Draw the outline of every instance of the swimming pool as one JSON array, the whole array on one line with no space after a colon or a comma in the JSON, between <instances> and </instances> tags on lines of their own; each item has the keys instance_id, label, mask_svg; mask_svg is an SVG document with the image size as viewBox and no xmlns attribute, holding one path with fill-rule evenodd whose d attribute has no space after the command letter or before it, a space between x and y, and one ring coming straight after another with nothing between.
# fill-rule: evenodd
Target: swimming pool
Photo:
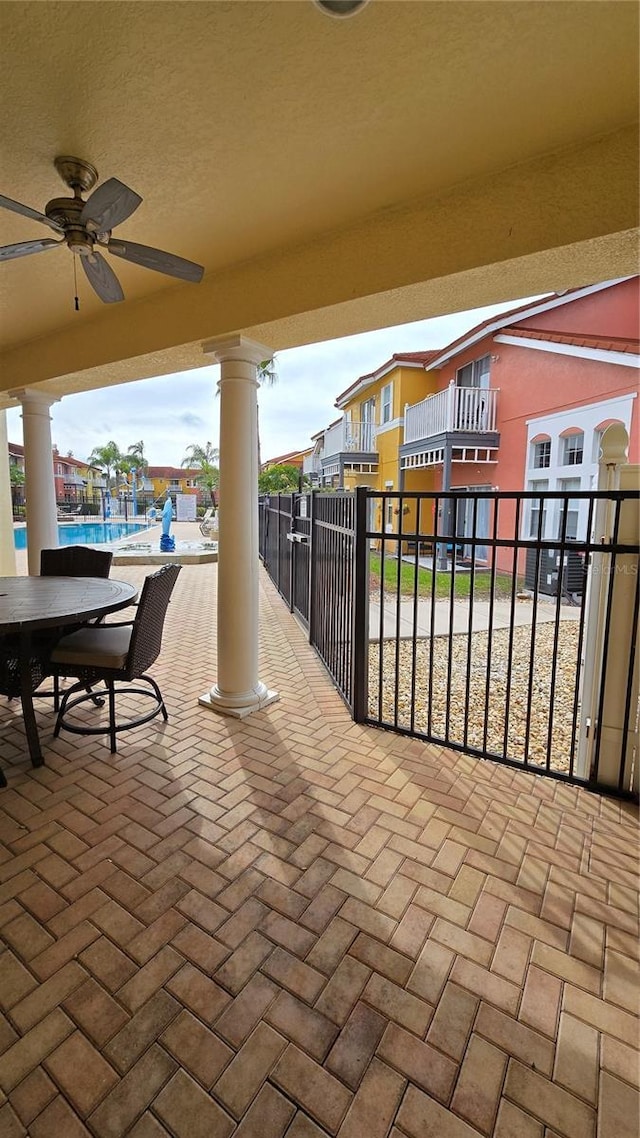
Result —
<instances>
[{"instance_id":1,"label":"swimming pool","mask_svg":"<svg viewBox=\"0 0 640 1138\"><path fill-rule=\"evenodd\" d=\"M60 546L66 546L76 544L87 545L111 543L125 536L131 535L144 530L148 527L142 523L110 522L77 523L58 525L58 538ZM23 549L27 548L27 528L14 529L15 549Z\"/></svg>"}]
</instances>

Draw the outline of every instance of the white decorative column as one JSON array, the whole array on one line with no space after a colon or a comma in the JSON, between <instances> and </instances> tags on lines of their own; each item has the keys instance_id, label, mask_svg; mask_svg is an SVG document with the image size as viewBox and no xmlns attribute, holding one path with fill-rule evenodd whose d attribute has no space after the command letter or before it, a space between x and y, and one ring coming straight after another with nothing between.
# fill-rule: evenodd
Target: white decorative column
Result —
<instances>
[{"instance_id":1,"label":"white decorative column","mask_svg":"<svg viewBox=\"0 0 640 1138\"><path fill-rule=\"evenodd\" d=\"M600 732L598 782L617 788L620 771L620 758L624 755L625 771L622 789L638 792L639 778L637 754L639 740L635 713L640 687L640 645L635 639L634 611L637 582L637 554L618 554L613 568L608 550L617 529L616 543L636 547L640 537L640 520L636 502L629 499L620 506L617 528L615 522L616 510L611 500L601 500L597 503L591 540L602 545L604 553L594 551L591 555L585 604L585 614L576 774L589 779L595 762L597 726ZM640 467L627 462L629 439L625 426L615 422L605 430L602 437L599 461L598 490L640 490ZM631 712L627 722L625 716L627 698ZM601 690L603 672L606 678L602 695Z\"/></svg>"},{"instance_id":2,"label":"white decorative column","mask_svg":"<svg viewBox=\"0 0 640 1138\"><path fill-rule=\"evenodd\" d=\"M220 713L242 718L278 699L278 693L268 690L258 677L258 597L259 593L258 492L258 462L257 367L272 355L269 348L239 335L211 340L202 349L220 363L220 501L218 517L217 681L208 693L200 697L199 703Z\"/></svg>"},{"instance_id":3,"label":"white decorative column","mask_svg":"<svg viewBox=\"0 0 640 1138\"><path fill-rule=\"evenodd\" d=\"M10 393L21 401L22 407L23 430L25 457L25 490L27 523L28 569L30 575L38 575L40 570L40 553L43 548L58 547L57 512L53 466L50 406L58 400L32 388Z\"/></svg>"},{"instance_id":4,"label":"white decorative column","mask_svg":"<svg viewBox=\"0 0 640 1138\"><path fill-rule=\"evenodd\" d=\"M13 529L13 512L10 481L6 411L0 409L0 576L14 576L16 572L16 565Z\"/></svg>"}]
</instances>

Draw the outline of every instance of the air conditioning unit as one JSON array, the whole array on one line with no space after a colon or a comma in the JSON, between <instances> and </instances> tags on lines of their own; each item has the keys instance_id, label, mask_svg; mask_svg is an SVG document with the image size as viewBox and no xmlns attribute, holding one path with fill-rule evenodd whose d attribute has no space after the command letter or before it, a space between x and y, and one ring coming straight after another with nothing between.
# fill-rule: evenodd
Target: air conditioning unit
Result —
<instances>
[{"instance_id":1,"label":"air conditioning unit","mask_svg":"<svg viewBox=\"0 0 640 1138\"><path fill-rule=\"evenodd\" d=\"M527 549L525 572L525 589L556 597L559 591L561 596L583 596L586 577L586 556L583 550L576 551L566 548L562 554L562 568L560 549L543 549L539 551L538 579L536 582L536 564L538 553L535 549Z\"/></svg>"}]
</instances>

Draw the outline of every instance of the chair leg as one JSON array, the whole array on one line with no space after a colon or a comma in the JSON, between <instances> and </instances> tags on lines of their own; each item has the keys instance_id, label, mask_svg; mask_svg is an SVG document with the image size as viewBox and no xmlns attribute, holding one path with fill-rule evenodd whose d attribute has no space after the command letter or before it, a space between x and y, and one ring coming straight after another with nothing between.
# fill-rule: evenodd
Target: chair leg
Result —
<instances>
[{"instance_id":1,"label":"chair leg","mask_svg":"<svg viewBox=\"0 0 640 1138\"><path fill-rule=\"evenodd\" d=\"M150 675L143 675L142 679L146 680L152 687L156 694L164 721L168 721L168 715L161 692L157 683Z\"/></svg>"},{"instance_id":2,"label":"chair leg","mask_svg":"<svg viewBox=\"0 0 640 1138\"><path fill-rule=\"evenodd\" d=\"M54 728L54 738L58 737L60 732L61 722L64 715L69 698L72 693L72 689L71 687L64 690L58 711Z\"/></svg>"},{"instance_id":3,"label":"chair leg","mask_svg":"<svg viewBox=\"0 0 640 1138\"><path fill-rule=\"evenodd\" d=\"M108 693L109 715L109 729L111 753L116 753L117 749L116 736L115 707L115 693L113 680L107 681Z\"/></svg>"}]
</instances>

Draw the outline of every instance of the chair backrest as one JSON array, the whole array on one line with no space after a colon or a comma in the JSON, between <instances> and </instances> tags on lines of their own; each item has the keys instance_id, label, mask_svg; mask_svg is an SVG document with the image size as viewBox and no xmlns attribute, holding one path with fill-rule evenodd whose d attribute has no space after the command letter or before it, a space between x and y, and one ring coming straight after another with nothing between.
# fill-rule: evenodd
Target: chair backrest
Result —
<instances>
[{"instance_id":1,"label":"chair backrest","mask_svg":"<svg viewBox=\"0 0 640 1138\"><path fill-rule=\"evenodd\" d=\"M40 575L45 576L66 576L107 578L109 576L113 554L109 551L98 550L87 546L75 545L41 550Z\"/></svg>"},{"instance_id":2,"label":"chair backrest","mask_svg":"<svg viewBox=\"0 0 640 1138\"><path fill-rule=\"evenodd\" d=\"M156 659L161 649L163 628L167 609L174 586L181 567L175 564L167 564L154 573L146 577L142 591L132 632L128 656L125 668L126 678L133 679L142 675Z\"/></svg>"}]
</instances>

